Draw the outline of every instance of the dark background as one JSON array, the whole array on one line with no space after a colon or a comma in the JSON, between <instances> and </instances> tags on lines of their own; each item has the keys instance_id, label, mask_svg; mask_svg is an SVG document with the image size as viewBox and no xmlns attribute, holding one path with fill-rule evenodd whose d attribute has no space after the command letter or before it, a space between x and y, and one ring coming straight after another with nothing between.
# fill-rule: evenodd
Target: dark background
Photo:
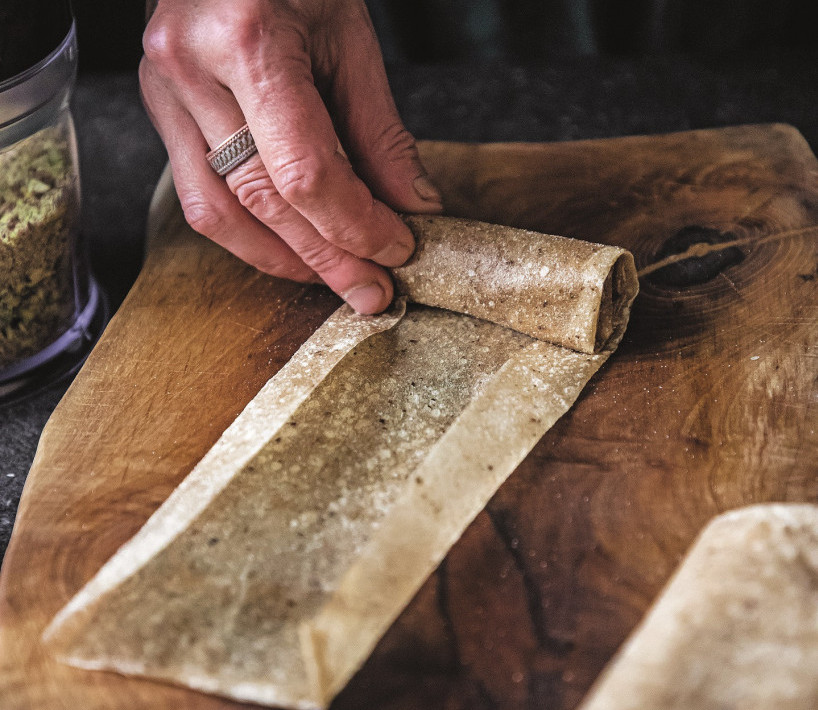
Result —
<instances>
[{"instance_id":1,"label":"dark background","mask_svg":"<svg viewBox=\"0 0 818 710\"><path fill-rule=\"evenodd\" d=\"M818 3L812 0L369 0L368 4L388 63L406 61L421 63L485 60L503 60L518 64L541 66L556 58L580 56L607 56L630 57L679 53L711 59L734 59L742 54L813 47L818 37ZM115 2L96 0L72 0L79 24L83 70L108 70L134 68L141 53L141 30L145 5L139 1Z\"/></svg>"},{"instance_id":2,"label":"dark background","mask_svg":"<svg viewBox=\"0 0 818 710\"><path fill-rule=\"evenodd\" d=\"M813 0L411 0L368 0L368 4L388 63L401 62L424 63L493 60L540 67L555 59L580 56L632 57L680 54L716 60L780 50L790 51L814 47L818 33L818 4ZM141 33L145 12L142 0L114 2L99 0L71 0L78 23L82 72L135 69L141 54ZM43 57L65 32L68 0L0 0L0 77L10 75L39 55ZM26 31L36 25L37 32Z\"/></svg>"}]
</instances>

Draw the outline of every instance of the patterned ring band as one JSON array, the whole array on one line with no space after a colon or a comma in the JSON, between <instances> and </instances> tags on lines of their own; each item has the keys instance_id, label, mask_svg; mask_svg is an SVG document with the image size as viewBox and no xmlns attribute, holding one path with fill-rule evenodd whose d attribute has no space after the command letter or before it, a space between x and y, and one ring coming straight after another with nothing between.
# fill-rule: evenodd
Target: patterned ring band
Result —
<instances>
[{"instance_id":1,"label":"patterned ring band","mask_svg":"<svg viewBox=\"0 0 818 710\"><path fill-rule=\"evenodd\" d=\"M257 147L248 127L245 123L241 128L208 153L206 158L213 169L219 176L223 176L257 152Z\"/></svg>"}]
</instances>

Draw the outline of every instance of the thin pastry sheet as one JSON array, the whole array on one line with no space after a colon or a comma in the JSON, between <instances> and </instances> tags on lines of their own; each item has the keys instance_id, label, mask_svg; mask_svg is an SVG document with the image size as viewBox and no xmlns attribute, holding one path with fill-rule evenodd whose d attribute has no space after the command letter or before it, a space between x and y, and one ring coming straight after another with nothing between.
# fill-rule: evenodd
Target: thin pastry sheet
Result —
<instances>
[{"instance_id":1,"label":"thin pastry sheet","mask_svg":"<svg viewBox=\"0 0 818 710\"><path fill-rule=\"evenodd\" d=\"M621 249L442 218L407 218L419 241L418 258L395 274L399 290L413 300L450 309L398 303L389 313L373 318L356 316L345 306L333 315L268 383L162 507L57 616L44 635L49 646L63 661L81 667L144 675L243 700L296 708L325 708L372 651L381 636L473 518L544 433L571 406L586 383L616 347L637 289L632 257ZM538 277L519 278L520 288L500 291L489 264L503 253L501 269L560 274L556 286L543 287ZM530 337L531 330L577 346L571 349ZM573 290L554 308L560 289ZM472 272L464 289L453 285ZM572 301L581 313L570 314Z\"/></svg>"},{"instance_id":2,"label":"thin pastry sheet","mask_svg":"<svg viewBox=\"0 0 818 710\"><path fill-rule=\"evenodd\" d=\"M640 625L625 643L582 704L581 710L721 710L728 708L774 708L778 710L815 710L818 702L818 506L794 504L761 504L729 512L714 519L702 532L685 559Z\"/></svg>"}]
</instances>

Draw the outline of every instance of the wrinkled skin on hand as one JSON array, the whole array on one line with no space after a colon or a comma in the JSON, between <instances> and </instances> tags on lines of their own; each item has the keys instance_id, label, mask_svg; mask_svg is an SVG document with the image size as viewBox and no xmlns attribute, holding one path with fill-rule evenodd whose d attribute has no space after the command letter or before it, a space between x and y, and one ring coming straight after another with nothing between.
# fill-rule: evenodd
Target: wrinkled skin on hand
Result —
<instances>
[{"instance_id":1,"label":"wrinkled skin on hand","mask_svg":"<svg viewBox=\"0 0 818 710\"><path fill-rule=\"evenodd\" d=\"M392 284L384 267L401 265L414 249L412 234L393 211L440 212L440 195L426 178L413 139L400 121L389 89L377 40L362 0L159 0L145 31L140 80L145 105L166 146L181 203L189 225L262 271L298 281L323 281L361 313L381 312L392 299ZM220 179L207 163L205 154L247 122L259 152Z\"/></svg>"}]
</instances>

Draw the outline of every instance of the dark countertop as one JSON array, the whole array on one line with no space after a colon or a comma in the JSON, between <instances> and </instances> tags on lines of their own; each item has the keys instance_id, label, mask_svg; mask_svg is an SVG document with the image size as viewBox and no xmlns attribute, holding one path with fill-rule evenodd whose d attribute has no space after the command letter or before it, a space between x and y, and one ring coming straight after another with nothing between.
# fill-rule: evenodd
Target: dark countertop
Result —
<instances>
[{"instance_id":1,"label":"dark countertop","mask_svg":"<svg viewBox=\"0 0 818 710\"><path fill-rule=\"evenodd\" d=\"M747 123L784 122L796 125L816 151L818 134L818 51L708 63L676 57L639 60L577 59L555 63L546 68L517 68L502 64L437 67L425 66L391 67L390 76L398 107L408 127L418 138L466 141L558 141L673 131ZM83 229L90 246L94 268L116 308L138 274L148 201L165 161L164 150L141 107L135 74L82 75L75 94L74 109L80 146L84 201ZM25 401L0 409L0 557L5 552L22 489L41 431L69 383L61 382Z\"/></svg>"}]
</instances>

